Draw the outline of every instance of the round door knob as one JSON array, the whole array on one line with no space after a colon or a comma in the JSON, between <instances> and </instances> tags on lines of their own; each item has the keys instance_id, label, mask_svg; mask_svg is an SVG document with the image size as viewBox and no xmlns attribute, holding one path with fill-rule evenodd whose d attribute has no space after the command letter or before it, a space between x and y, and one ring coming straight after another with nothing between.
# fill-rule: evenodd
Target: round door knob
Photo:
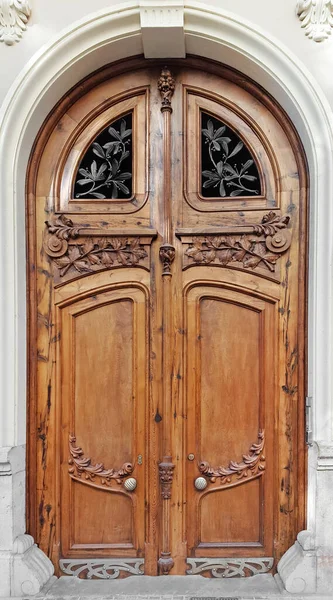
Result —
<instances>
[{"instance_id":1,"label":"round door knob","mask_svg":"<svg viewBox=\"0 0 333 600\"><path fill-rule=\"evenodd\" d=\"M189 461L193 461L195 457L196 456L192 453L189 453L187 457Z\"/></svg>"},{"instance_id":2,"label":"round door knob","mask_svg":"<svg viewBox=\"0 0 333 600\"><path fill-rule=\"evenodd\" d=\"M137 486L137 481L135 478L131 477L132 478L127 478L124 482L124 486L126 490L130 492L135 490L135 489Z\"/></svg>"},{"instance_id":3,"label":"round door knob","mask_svg":"<svg viewBox=\"0 0 333 600\"><path fill-rule=\"evenodd\" d=\"M207 486L207 480L203 477L197 477L194 483L195 487L198 491L204 490Z\"/></svg>"}]
</instances>

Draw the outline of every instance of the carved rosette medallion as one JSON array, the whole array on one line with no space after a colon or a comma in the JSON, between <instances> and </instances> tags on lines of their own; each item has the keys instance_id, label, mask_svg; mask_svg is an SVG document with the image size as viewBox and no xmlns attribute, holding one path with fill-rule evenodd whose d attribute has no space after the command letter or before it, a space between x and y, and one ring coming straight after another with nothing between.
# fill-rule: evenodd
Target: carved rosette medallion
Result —
<instances>
[{"instance_id":1,"label":"carved rosette medallion","mask_svg":"<svg viewBox=\"0 0 333 600\"><path fill-rule=\"evenodd\" d=\"M163 500L167 500L171 498L171 490L173 479L173 474L175 466L171 461L171 457L164 457L163 461L159 463L159 475L161 486L161 493Z\"/></svg>"},{"instance_id":2,"label":"carved rosette medallion","mask_svg":"<svg viewBox=\"0 0 333 600\"><path fill-rule=\"evenodd\" d=\"M260 224L247 224L229 227L221 227L218 233L195 236L191 235L191 242L180 231L179 235L184 244L189 244L185 252L184 268L196 264L216 264L223 267L231 265L253 270L259 268L270 273L275 273L277 261L289 248L291 243L291 230L286 228L291 218L287 215L281 216L271 212L264 216Z\"/></svg>"},{"instance_id":3,"label":"carved rosette medallion","mask_svg":"<svg viewBox=\"0 0 333 600\"><path fill-rule=\"evenodd\" d=\"M149 270L149 255L144 246L149 246L155 233L140 235L115 235L107 229L95 229L86 224L82 225L73 224L71 219L61 214L46 221L47 229L45 233L43 247L46 253L53 261L56 271L56 278L67 279L85 273L89 273L104 269L119 267L143 266Z\"/></svg>"},{"instance_id":4,"label":"carved rosette medallion","mask_svg":"<svg viewBox=\"0 0 333 600\"><path fill-rule=\"evenodd\" d=\"M166 110L172 112L171 104L171 100L174 93L175 87L175 81L171 74L170 70L166 67L164 67L161 72L160 77L158 81L158 89L160 92L162 100L162 105L161 110L162 112Z\"/></svg>"},{"instance_id":5,"label":"carved rosette medallion","mask_svg":"<svg viewBox=\"0 0 333 600\"><path fill-rule=\"evenodd\" d=\"M133 472L134 466L130 463L124 463L120 469L105 469L104 464L100 463L93 464L90 458L85 456L82 448L77 446L76 445L76 437L73 435L69 435L69 449L70 457L68 461L69 467L68 471L71 478L73 479L80 480L93 486L102 487L110 487L113 481L120 485L124 483L124 479Z\"/></svg>"},{"instance_id":6,"label":"carved rosette medallion","mask_svg":"<svg viewBox=\"0 0 333 600\"><path fill-rule=\"evenodd\" d=\"M161 261L163 266L163 270L162 275L170 275L171 273L171 265L175 258L175 249L171 244L165 243L160 247L159 252L160 259Z\"/></svg>"},{"instance_id":7,"label":"carved rosette medallion","mask_svg":"<svg viewBox=\"0 0 333 600\"><path fill-rule=\"evenodd\" d=\"M262 475L265 469L265 457L263 453L265 442L265 435L264 430L258 432L258 443L253 443L251 446L248 454L243 456L243 460L240 462L231 461L227 467L220 466L216 467L211 467L207 461L202 461L198 466L201 474L208 478L211 483L215 483L218 478L220 485L230 485L242 480L251 478Z\"/></svg>"}]
</instances>

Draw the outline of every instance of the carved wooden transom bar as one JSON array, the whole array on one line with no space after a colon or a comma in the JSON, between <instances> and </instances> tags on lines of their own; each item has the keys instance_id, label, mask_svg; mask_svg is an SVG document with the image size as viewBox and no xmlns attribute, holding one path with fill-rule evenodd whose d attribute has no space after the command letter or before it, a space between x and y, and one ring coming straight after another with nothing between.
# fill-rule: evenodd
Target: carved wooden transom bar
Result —
<instances>
[{"instance_id":1,"label":"carved wooden transom bar","mask_svg":"<svg viewBox=\"0 0 333 600\"><path fill-rule=\"evenodd\" d=\"M117 267L127 267L140 266L150 270L149 247L156 234L153 230L136 231L134 235L130 235L130 232L122 232L116 233L101 227L92 228L89 224L82 225L76 224L64 214L54 216L46 222L47 229L45 233L44 244L44 249L47 255L52 259L55 270L55 280L60 282L78 276L83 273L92 273L104 269L109 269Z\"/></svg>"}]
</instances>

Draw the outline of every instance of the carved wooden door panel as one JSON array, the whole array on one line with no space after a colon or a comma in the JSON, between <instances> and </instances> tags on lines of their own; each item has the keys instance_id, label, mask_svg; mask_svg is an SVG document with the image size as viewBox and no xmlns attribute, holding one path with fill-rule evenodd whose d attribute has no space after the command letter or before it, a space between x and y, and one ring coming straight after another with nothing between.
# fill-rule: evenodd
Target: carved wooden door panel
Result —
<instances>
[{"instance_id":1,"label":"carved wooden door panel","mask_svg":"<svg viewBox=\"0 0 333 600\"><path fill-rule=\"evenodd\" d=\"M305 173L300 145L291 125L272 100L238 74L197 59L170 62L170 71L159 64L135 59L104 69L73 90L50 116L37 141L31 162L28 184L30 295L29 529L60 572L81 577L113 578L118 576L199 573L206 576L246 576L274 569L276 562L304 526L304 459L303 434Z\"/></svg>"}]
</instances>

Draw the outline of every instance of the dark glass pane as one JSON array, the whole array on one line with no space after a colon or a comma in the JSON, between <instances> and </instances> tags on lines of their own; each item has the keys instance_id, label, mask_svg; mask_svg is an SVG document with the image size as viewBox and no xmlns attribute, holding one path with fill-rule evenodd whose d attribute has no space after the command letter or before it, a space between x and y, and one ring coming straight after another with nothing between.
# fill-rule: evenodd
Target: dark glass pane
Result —
<instances>
[{"instance_id":1,"label":"dark glass pane","mask_svg":"<svg viewBox=\"0 0 333 600\"><path fill-rule=\"evenodd\" d=\"M202 174L201 189L202 196L207 198L214 197L255 196L261 193L259 173L254 160L247 148L235 132L219 120L203 112L201 112L201 129L202 133L201 146L201 170Z\"/></svg>"},{"instance_id":2,"label":"dark glass pane","mask_svg":"<svg viewBox=\"0 0 333 600\"><path fill-rule=\"evenodd\" d=\"M130 198L132 194L132 113L131 113L113 122L97 136L86 152L79 166L74 185L74 197L78 198L123 199Z\"/></svg>"}]
</instances>

